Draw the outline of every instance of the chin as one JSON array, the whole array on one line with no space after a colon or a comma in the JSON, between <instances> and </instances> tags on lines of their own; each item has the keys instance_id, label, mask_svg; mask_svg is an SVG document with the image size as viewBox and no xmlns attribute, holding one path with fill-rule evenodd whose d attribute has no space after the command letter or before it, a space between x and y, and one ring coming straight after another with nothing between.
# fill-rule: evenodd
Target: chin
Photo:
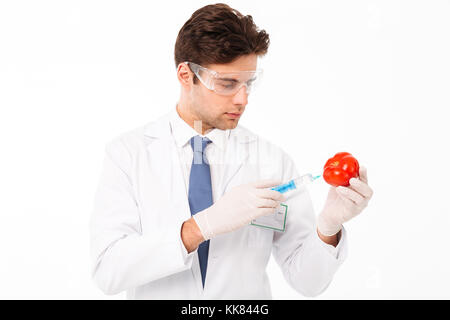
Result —
<instances>
[{"instance_id":1,"label":"chin","mask_svg":"<svg viewBox=\"0 0 450 320\"><path fill-rule=\"evenodd\" d=\"M225 129L233 129L237 127L239 121L237 120L229 120L227 124L227 128Z\"/></svg>"},{"instance_id":2,"label":"chin","mask_svg":"<svg viewBox=\"0 0 450 320\"><path fill-rule=\"evenodd\" d=\"M232 129L236 128L238 121L232 121L228 120L226 121L221 123L215 126L215 128L217 128L221 130L225 130Z\"/></svg>"}]
</instances>

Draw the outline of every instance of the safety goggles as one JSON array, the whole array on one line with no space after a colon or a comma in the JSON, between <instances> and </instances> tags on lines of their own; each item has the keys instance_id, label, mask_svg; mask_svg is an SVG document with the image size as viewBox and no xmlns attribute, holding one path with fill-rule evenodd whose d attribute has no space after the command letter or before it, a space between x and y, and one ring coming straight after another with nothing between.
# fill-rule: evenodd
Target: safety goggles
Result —
<instances>
[{"instance_id":1,"label":"safety goggles","mask_svg":"<svg viewBox=\"0 0 450 320\"><path fill-rule=\"evenodd\" d=\"M247 94L249 94L253 88L257 85L261 78L263 73L261 69L259 69L252 71L244 71L225 73L220 73L191 62L184 62L190 67L192 72L196 75L205 87L221 95L234 95L245 85Z\"/></svg>"}]
</instances>

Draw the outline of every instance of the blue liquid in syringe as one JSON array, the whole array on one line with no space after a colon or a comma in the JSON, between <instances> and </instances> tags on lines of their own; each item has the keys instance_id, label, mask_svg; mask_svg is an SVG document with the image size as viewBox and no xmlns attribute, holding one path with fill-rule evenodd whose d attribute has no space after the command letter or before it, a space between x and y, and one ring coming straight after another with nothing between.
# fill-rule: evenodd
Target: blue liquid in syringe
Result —
<instances>
[{"instance_id":1,"label":"blue liquid in syringe","mask_svg":"<svg viewBox=\"0 0 450 320\"><path fill-rule=\"evenodd\" d=\"M284 184L271 188L271 190L274 190L283 193L287 192L291 190L295 190L299 185L304 184L311 182L320 177L320 175L314 177L310 174L306 174L298 178L290 180L290 181Z\"/></svg>"},{"instance_id":2,"label":"blue liquid in syringe","mask_svg":"<svg viewBox=\"0 0 450 320\"><path fill-rule=\"evenodd\" d=\"M287 183L272 188L272 190L279 191L277 192L283 193L287 192L287 191L296 189L296 187L293 179Z\"/></svg>"}]
</instances>

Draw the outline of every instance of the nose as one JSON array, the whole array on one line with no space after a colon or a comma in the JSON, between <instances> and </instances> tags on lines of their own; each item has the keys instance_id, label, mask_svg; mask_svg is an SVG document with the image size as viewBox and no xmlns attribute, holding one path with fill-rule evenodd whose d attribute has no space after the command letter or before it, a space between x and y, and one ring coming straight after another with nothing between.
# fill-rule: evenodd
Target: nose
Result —
<instances>
[{"instance_id":1,"label":"nose","mask_svg":"<svg viewBox=\"0 0 450 320\"><path fill-rule=\"evenodd\" d=\"M244 84L234 96L233 99L233 103L236 104L245 106L248 102L248 95L249 95L247 86L245 85Z\"/></svg>"}]
</instances>

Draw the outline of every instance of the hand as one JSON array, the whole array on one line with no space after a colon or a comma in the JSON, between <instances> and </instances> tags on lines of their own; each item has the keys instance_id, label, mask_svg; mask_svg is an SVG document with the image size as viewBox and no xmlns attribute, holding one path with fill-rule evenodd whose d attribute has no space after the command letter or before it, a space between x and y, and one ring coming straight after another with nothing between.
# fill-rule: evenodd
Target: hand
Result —
<instances>
[{"instance_id":1,"label":"hand","mask_svg":"<svg viewBox=\"0 0 450 320\"><path fill-rule=\"evenodd\" d=\"M362 212L362 211L367 205L373 194L373 190L368 186L367 171L366 167L360 167L359 174L359 178L354 178L350 179L350 186L346 187L331 187L324 207L321 213L319 214L317 224L318 230L322 235L330 236L339 232L342 228L342 224L348 221Z\"/></svg>"},{"instance_id":2,"label":"hand","mask_svg":"<svg viewBox=\"0 0 450 320\"><path fill-rule=\"evenodd\" d=\"M204 210L194 215L193 217L201 232L205 240L207 240L217 235L230 232L250 223L254 219L260 216L272 214L279 205L281 201L285 201L284 195L277 191L270 190L271 187L281 184L281 181L273 180L266 180L258 182L242 185L233 188L211 206Z\"/></svg>"}]
</instances>

